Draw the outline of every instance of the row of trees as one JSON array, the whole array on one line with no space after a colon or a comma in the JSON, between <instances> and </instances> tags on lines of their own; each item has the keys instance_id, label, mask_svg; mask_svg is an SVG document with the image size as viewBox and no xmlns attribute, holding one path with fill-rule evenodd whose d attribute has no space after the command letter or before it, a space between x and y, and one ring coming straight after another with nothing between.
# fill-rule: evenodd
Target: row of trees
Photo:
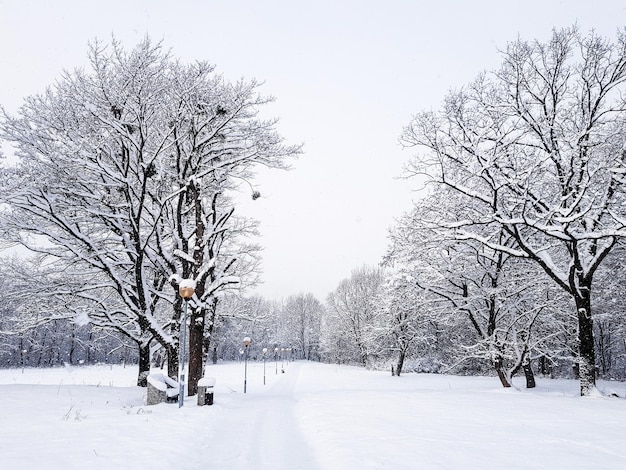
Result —
<instances>
[{"instance_id":1,"label":"row of trees","mask_svg":"<svg viewBox=\"0 0 626 470\"><path fill-rule=\"evenodd\" d=\"M257 297L242 297L234 292L221 298L217 305L215 318L211 336L205 335L202 361L235 360L240 358L243 337L250 336L254 339L250 347L251 357L261 359L263 354L262 349L267 347L266 358L277 356L291 359L322 360L321 329L324 310L323 304L311 294L297 294L280 301L272 301ZM137 346L131 339L109 328L98 327L92 323L79 324L76 318L61 318L54 320L44 314L37 326L25 320L21 312L17 311L4 299L0 323L0 365L11 367L29 366L34 367L104 363L137 363L139 359ZM166 348L157 344L152 350L151 359L153 367L162 367L167 364Z\"/></svg>"},{"instance_id":2,"label":"row of trees","mask_svg":"<svg viewBox=\"0 0 626 470\"><path fill-rule=\"evenodd\" d=\"M350 277L342 281L323 303L310 294L293 295L281 301L230 294L219 300L212 338L205 337L204 362L241 359L243 336L251 336L250 358L258 360L304 359L390 369L396 376L406 371L482 374L495 372L504 387L510 386L512 376L524 373L528 387L534 386L534 375L573 377L577 372L578 350L576 317L571 314L569 300L544 274L529 263L510 258L499 266L498 259L485 259L485 254L470 250L459 252L453 244L445 248L433 241L418 246L402 236L390 251L386 267L364 266L354 270ZM38 327L21 330L21 317L12 314L4 303L1 331L10 331L14 334L1 336L0 363L9 366L44 366L101 362L137 363L137 348L128 338L91 324L79 325L69 318L42 322ZM626 324L622 316L621 281L625 271L613 265L621 256L620 246L608 261L612 269L599 271L605 301L596 308L594 328L597 373L600 377L623 379L626 362ZM162 367L168 359L163 347L155 347L152 355L153 367ZM412 254L421 256L412 262L407 258ZM407 215L406 222L415 222Z\"/></svg>"}]
</instances>

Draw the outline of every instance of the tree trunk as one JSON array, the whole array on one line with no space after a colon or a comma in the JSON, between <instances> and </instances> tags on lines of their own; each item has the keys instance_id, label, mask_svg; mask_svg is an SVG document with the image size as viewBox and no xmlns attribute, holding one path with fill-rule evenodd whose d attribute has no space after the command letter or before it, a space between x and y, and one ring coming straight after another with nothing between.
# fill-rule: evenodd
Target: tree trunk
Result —
<instances>
[{"instance_id":1,"label":"tree trunk","mask_svg":"<svg viewBox=\"0 0 626 470\"><path fill-rule=\"evenodd\" d=\"M535 388L536 384L533 371L530 362L527 357L523 361L523 362L522 366L526 380L526 388Z\"/></svg>"},{"instance_id":2,"label":"tree trunk","mask_svg":"<svg viewBox=\"0 0 626 470\"><path fill-rule=\"evenodd\" d=\"M399 353L398 358L397 364L395 370L395 376L399 377L402 371L403 365L405 358L405 351L401 349Z\"/></svg>"},{"instance_id":3,"label":"tree trunk","mask_svg":"<svg viewBox=\"0 0 626 470\"><path fill-rule=\"evenodd\" d=\"M581 295L575 295L575 300L577 309L579 345L579 366L580 388L581 396L588 396L595 388L595 355L593 329L593 321L591 313L590 288L591 281L581 284L577 290Z\"/></svg>"},{"instance_id":4,"label":"tree trunk","mask_svg":"<svg viewBox=\"0 0 626 470\"><path fill-rule=\"evenodd\" d=\"M87 355L87 364L91 364L93 360L92 356L93 334L93 328L90 327L89 330L88 338Z\"/></svg>"},{"instance_id":5,"label":"tree trunk","mask_svg":"<svg viewBox=\"0 0 626 470\"><path fill-rule=\"evenodd\" d=\"M167 375L171 378L178 380L178 348L173 345L169 345L166 347L167 359Z\"/></svg>"},{"instance_id":6,"label":"tree trunk","mask_svg":"<svg viewBox=\"0 0 626 470\"><path fill-rule=\"evenodd\" d=\"M212 344L213 333L215 328L215 324L217 317L217 307L219 300L217 297L212 297L211 301L207 303L208 307L207 313L205 314L204 321L205 328L204 337L204 341L205 353L208 357L208 352L211 350ZM212 360L213 364L216 364L218 359L217 348L213 346Z\"/></svg>"},{"instance_id":7,"label":"tree trunk","mask_svg":"<svg viewBox=\"0 0 626 470\"><path fill-rule=\"evenodd\" d=\"M205 309L194 309L191 314L191 320L189 330L189 366L187 386L188 386L188 396L192 396L197 394L197 385L203 374L203 348Z\"/></svg>"},{"instance_id":8,"label":"tree trunk","mask_svg":"<svg viewBox=\"0 0 626 470\"><path fill-rule=\"evenodd\" d=\"M137 382L137 386L143 387L147 387L147 377L150 372L151 363L150 358L150 342L146 343L138 343L139 357L139 369Z\"/></svg>"},{"instance_id":9,"label":"tree trunk","mask_svg":"<svg viewBox=\"0 0 626 470\"><path fill-rule=\"evenodd\" d=\"M503 364L501 359L497 359L494 363L495 369L503 387L507 388L511 387L511 382L510 377Z\"/></svg>"},{"instance_id":10,"label":"tree trunk","mask_svg":"<svg viewBox=\"0 0 626 470\"><path fill-rule=\"evenodd\" d=\"M542 355L539 359L539 373L542 375L548 375L552 376L552 368L546 356Z\"/></svg>"},{"instance_id":11,"label":"tree trunk","mask_svg":"<svg viewBox=\"0 0 626 470\"><path fill-rule=\"evenodd\" d=\"M210 302L207 302L209 309L194 310L191 315L191 321L189 335L189 360L188 397L197 394L197 383L202 378L204 371L204 365L209 351L211 347L211 339L214 328L217 311L218 297L213 297ZM217 354L214 349L214 363L217 363ZM209 317L207 323L207 312Z\"/></svg>"},{"instance_id":12,"label":"tree trunk","mask_svg":"<svg viewBox=\"0 0 626 470\"><path fill-rule=\"evenodd\" d=\"M70 348L68 354L68 359L70 364L75 364L76 362L74 357L76 350L76 326L74 323L72 326L72 331L70 337Z\"/></svg>"}]
</instances>

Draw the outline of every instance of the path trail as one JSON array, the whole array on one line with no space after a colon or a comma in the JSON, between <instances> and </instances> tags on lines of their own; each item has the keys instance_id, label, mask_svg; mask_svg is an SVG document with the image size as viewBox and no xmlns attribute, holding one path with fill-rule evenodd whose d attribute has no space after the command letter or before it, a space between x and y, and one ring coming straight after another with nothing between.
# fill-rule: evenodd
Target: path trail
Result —
<instances>
[{"instance_id":1,"label":"path trail","mask_svg":"<svg viewBox=\"0 0 626 470\"><path fill-rule=\"evenodd\" d=\"M212 469L233 468L318 469L313 453L307 444L298 426L294 411L298 398L298 390L303 390L306 384L301 383L301 364L294 362L287 365L287 373L283 374L272 385L262 389L257 388L250 393L232 395L229 415L240 422L231 424L223 430L217 429L210 442L211 455L208 460L211 464L207 467Z\"/></svg>"}]
</instances>

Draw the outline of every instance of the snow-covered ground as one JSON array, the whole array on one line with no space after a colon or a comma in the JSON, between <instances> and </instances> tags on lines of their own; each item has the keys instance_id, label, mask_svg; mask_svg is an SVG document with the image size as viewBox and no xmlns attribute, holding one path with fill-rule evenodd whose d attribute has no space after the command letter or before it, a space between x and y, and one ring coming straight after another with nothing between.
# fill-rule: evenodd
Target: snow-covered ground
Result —
<instances>
[{"instance_id":1,"label":"snow-covered ground","mask_svg":"<svg viewBox=\"0 0 626 470\"><path fill-rule=\"evenodd\" d=\"M626 469L626 402L623 398L579 397L577 381L539 379L537 389L518 388L503 390L496 378L409 374L399 378L358 368L303 362L290 362L281 374L281 363L267 361L263 385L263 362L248 364L247 394L243 393L244 365L240 363L209 365L207 375L217 377L214 406L198 407L196 397L186 397L183 409L176 404L145 405L146 390L134 386L136 367L111 366L0 370L0 467L10 469L248 469L252 470L367 469ZM626 383L599 383L600 390L626 396Z\"/></svg>"}]
</instances>

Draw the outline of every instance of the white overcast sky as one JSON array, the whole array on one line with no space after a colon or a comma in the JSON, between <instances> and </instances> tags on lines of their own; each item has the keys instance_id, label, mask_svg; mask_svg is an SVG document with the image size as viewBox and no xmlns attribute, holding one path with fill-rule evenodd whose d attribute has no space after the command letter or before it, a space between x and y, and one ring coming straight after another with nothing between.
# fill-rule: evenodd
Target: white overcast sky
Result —
<instances>
[{"instance_id":1,"label":"white overcast sky","mask_svg":"<svg viewBox=\"0 0 626 470\"><path fill-rule=\"evenodd\" d=\"M104 0L0 0L0 102L8 111L16 111L25 97L45 90L63 70L85 66L88 42L98 38L108 42L113 35L130 49L146 35L162 43L183 61L208 60L228 79L255 78L264 82L262 91L278 98L268 111L280 118L279 131L290 143L304 143L304 153L289 172L263 172L256 181L263 197L253 202L247 197L240 211L261 221L264 282L255 292L276 300L294 294L311 292L321 300L358 266L378 263L387 248L387 230L419 195L417 182L398 180L411 151L399 148L398 137L415 112L438 107L447 91L470 82L481 70L496 68L500 62L497 50L518 37L545 40L553 29L577 24L584 32L592 28L611 39L626 23L626 2L614 0L439 1L403 0L193 0Z\"/></svg>"}]
</instances>

